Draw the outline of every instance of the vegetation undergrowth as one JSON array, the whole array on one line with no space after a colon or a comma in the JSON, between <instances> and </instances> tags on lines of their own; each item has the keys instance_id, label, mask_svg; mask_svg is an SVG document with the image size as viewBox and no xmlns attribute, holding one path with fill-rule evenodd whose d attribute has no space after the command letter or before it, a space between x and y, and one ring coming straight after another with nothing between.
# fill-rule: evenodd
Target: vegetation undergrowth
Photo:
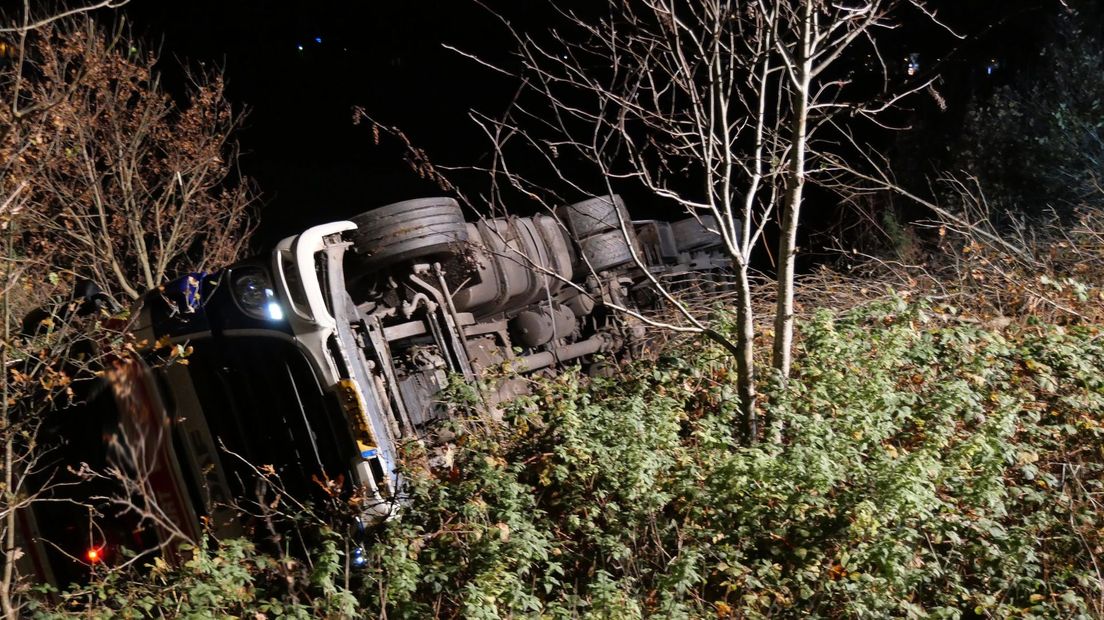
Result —
<instances>
[{"instance_id":1,"label":"vegetation undergrowth","mask_svg":"<svg viewBox=\"0 0 1104 620\"><path fill-rule=\"evenodd\" d=\"M770 387L763 398L768 437L752 448L736 441L739 415L730 358L700 341L614 379L586 379L574 371L533 383L532 393L508 407L505 425L479 423L471 387L457 385L451 397L461 410L470 406L471 423L461 422L451 465L433 472L410 471L412 502L401 517L375 532L362 568L352 568L338 543L318 555L307 583L290 602L271 567L239 545L154 576L174 597L152 597L148 583L119 581L88 609L141 609L144 615L210 614L276 618L281 613L402 618L873 617L1100 617L1104 612L1100 557L1104 543L1104 340L1097 325L1063 326L1033 322L998 330L932 313L926 305L893 298L845 313L819 312L805 325L793 377L786 387ZM213 580L234 587L195 588Z\"/></svg>"},{"instance_id":2,"label":"vegetation undergrowth","mask_svg":"<svg viewBox=\"0 0 1104 620\"><path fill-rule=\"evenodd\" d=\"M99 619L118 618L290 618L299 619L360 617L356 600L338 579L345 566L337 537L331 531L324 532L309 564L259 550L251 541L240 539L226 540L216 545L205 544L181 549L189 558L179 563L169 563L157 557L149 567L131 567L125 570L104 570L85 587L74 586L58 594L46 585L37 588L38 598L28 606L29 616L42 620L78 617Z\"/></svg>"},{"instance_id":3,"label":"vegetation undergrowth","mask_svg":"<svg viewBox=\"0 0 1104 620\"><path fill-rule=\"evenodd\" d=\"M788 386L766 394L770 438L752 448L733 439L739 417L729 359L703 343L613 380L585 381L574 372L536 383L533 395L514 404L508 425L466 434L450 471L414 478L414 505L372 546L361 603L390 617L768 617L786 616L1085 617L1102 613L1100 561L1104 518L1101 508L1104 419L1104 345L1098 328L1037 324L1000 334L972 324L934 321L924 305L891 300L860 311L818 314L802 328L804 349Z\"/></svg>"}]
</instances>

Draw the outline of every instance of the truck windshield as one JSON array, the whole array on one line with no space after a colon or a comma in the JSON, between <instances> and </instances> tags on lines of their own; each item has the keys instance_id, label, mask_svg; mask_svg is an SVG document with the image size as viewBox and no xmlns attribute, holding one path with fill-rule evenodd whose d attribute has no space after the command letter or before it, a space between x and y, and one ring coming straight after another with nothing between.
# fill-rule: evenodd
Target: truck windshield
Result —
<instances>
[{"instance_id":1,"label":"truck windshield","mask_svg":"<svg viewBox=\"0 0 1104 620\"><path fill-rule=\"evenodd\" d=\"M257 471L275 472L286 490L303 497L321 489L321 481L345 471L356 450L335 398L323 392L313 368L294 343L281 337L259 335L254 336L211 338L192 342L193 352L187 359L187 366L175 365L162 370L172 394L171 412L178 423L178 434L183 430L187 457L195 474L199 505L209 506L226 498L221 496L257 499Z\"/></svg>"}]
</instances>

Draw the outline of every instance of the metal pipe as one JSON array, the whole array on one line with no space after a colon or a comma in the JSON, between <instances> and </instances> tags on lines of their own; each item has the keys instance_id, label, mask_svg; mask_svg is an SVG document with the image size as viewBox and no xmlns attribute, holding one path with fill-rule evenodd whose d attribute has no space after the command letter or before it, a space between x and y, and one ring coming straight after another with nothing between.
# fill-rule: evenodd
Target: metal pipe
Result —
<instances>
[{"instance_id":1,"label":"metal pipe","mask_svg":"<svg viewBox=\"0 0 1104 620\"><path fill-rule=\"evenodd\" d=\"M599 351L605 343L605 339L600 334L589 339L553 349L553 351L545 351L517 359L518 371L533 371L572 359L595 353Z\"/></svg>"},{"instance_id":2,"label":"metal pipe","mask_svg":"<svg viewBox=\"0 0 1104 620\"><path fill-rule=\"evenodd\" d=\"M520 358L516 362L518 371L524 372L536 370L550 366L556 363L556 357L550 352L545 351Z\"/></svg>"}]
</instances>

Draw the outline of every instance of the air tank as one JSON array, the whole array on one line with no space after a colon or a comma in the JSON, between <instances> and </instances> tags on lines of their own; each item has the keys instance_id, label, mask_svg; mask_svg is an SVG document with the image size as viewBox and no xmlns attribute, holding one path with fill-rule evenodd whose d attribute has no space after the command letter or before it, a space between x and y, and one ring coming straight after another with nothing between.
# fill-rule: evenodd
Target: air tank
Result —
<instances>
[{"instance_id":1,"label":"air tank","mask_svg":"<svg viewBox=\"0 0 1104 620\"><path fill-rule=\"evenodd\" d=\"M480 317L513 312L554 295L573 277L571 248L554 219L546 216L536 216L532 218L497 218L468 225L468 235L475 263L477 281L457 292L453 298L457 310L470 312Z\"/></svg>"}]
</instances>

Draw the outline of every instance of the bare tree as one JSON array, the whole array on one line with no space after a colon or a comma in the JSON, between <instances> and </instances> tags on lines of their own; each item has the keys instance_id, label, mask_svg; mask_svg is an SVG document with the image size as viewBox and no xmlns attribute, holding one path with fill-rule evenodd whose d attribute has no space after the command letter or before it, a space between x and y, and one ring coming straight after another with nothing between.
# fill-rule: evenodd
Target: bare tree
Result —
<instances>
[{"instance_id":1,"label":"bare tree","mask_svg":"<svg viewBox=\"0 0 1104 620\"><path fill-rule=\"evenodd\" d=\"M24 550L16 548L16 516L31 505L42 490L27 487L28 473L35 470L42 455L34 439L42 419L39 414L59 398L71 395L74 367L60 364L87 334L74 338L65 321L49 327L49 335L39 339L24 340L15 325L13 307L19 307L21 278L34 267L34 261L17 248L17 231L31 192L33 166L29 166L25 156L35 147L34 136L41 135L47 112L66 97L66 88L51 88L46 97L33 98L24 95L33 74L29 41L58 23L103 9L118 8L128 0L103 0L73 3L63 10L45 11L24 0L21 9L5 14L0 24L0 39L3 43L0 76L0 228L4 237L0 287L0 310L4 340L0 341L0 366L4 373L0 407L0 442L3 448L0 488L0 540L3 560L0 569L0 611L6 619L21 618L20 579L16 566Z\"/></svg>"},{"instance_id":2,"label":"bare tree","mask_svg":"<svg viewBox=\"0 0 1104 620\"><path fill-rule=\"evenodd\" d=\"M759 2L760 6L772 8L777 26L776 50L783 72L783 86L790 100L778 102L779 114L788 117L788 151L783 171L785 191L780 210L780 235L778 249L777 297L774 323L773 366L784 379L789 376L792 357L794 310L794 268L797 251L796 242L810 159L822 156L823 162L846 162L850 156L860 155L870 147L856 143L847 119L863 118L886 128L877 118L907 96L932 87L933 78L896 89L889 86L892 75L878 45L878 32L898 29L905 8L912 8L919 16L941 25L923 0L874 0L836 3L814 0ZM864 62L855 50L865 44L868 59L877 59L880 75L855 77L855 71L845 71L841 65ZM873 96L868 93L857 98L849 92L857 82L864 89L872 77L882 79L882 88ZM842 155L831 146L842 142L857 149ZM817 144L815 134L819 131L833 134ZM846 165L842 168L834 167L833 172L852 169Z\"/></svg>"},{"instance_id":3,"label":"bare tree","mask_svg":"<svg viewBox=\"0 0 1104 620\"><path fill-rule=\"evenodd\" d=\"M4 378L0 400L0 443L3 449L0 477L0 610L6 618L22 617L27 575L19 575L19 559L29 551L17 547L17 518L38 502L76 500L51 494L74 481L61 482L50 463L54 457L40 431L50 411L80 402L95 385L119 383L109 371L103 379L96 374L135 354L132 341L122 332L106 326L97 312L83 318L69 296L76 279L91 277L118 299L135 297L181 270L197 270L235 258L249 236L253 194L249 184L236 176L236 149L231 136L240 121L223 96L221 80L217 74L196 75L182 105L159 89L153 56L137 49L120 31L99 31L85 14L126 4L124 0L105 1L68 4L68 9L48 13L28 3L0 23L0 268L0 313L3 321L0 360ZM94 502L109 501L164 529L166 524L133 465L87 474L117 477L123 490L117 498L87 498L90 516ZM34 306L44 306L32 322L20 326L19 318Z\"/></svg>"},{"instance_id":4,"label":"bare tree","mask_svg":"<svg viewBox=\"0 0 1104 620\"><path fill-rule=\"evenodd\" d=\"M832 3L821 0L708 0L692 3L658 0L631 3L608 0L597 14L553 10L561 26L540 34L523 31L500 13L494 13L515 40L518 67L498 66L470 54L466 55L494 70L519 79L520 89L504 115L471 114L493 145L494 158L484 169L492 179L485 201L496 207L505 204L505 193L519 192L552 208L568 197L643 188L653 199L703 222L720 235L731 262L736 294L736 329L723 333L713 325L705 309L686 302L653 278L653 285L681 317L676 329L700 333L721 343L737 360L739 395L749 438L757 435L756 396L755 316L752 308L753 254L763 241L765 227L774 220L780 226L773 365L783 379L789 374L793 334L793 287L797 232L813 159L836 141L824 134L859 119L875 119L906 95L930 86L930 82L901 83L892 93L892 64L882 58L877 44L879 32L894 28L905 9L915 9L922 18L935 19L920 0L874 0ZM627 239L632 222L620 222Z\"/></svg>"},{"instance_id":5,"label":"bare tree","mask_svg":"<svg viewBox=\"0 0 1104 620\"><path fill-rule=\"evenodd\" d=\"M189 74L189 87L180 104L161 87L155 68L157 57L118 33L107 33L87 22L75 27L46 29L28 41L27 61L34 64L35 79L10 78L19 100L45 103L42 121L12 165L10 181L28 180L23 239L28 253L49 257L53 267L91 278L117 300L134 299L180 272L199 271L234 260L243 250L252 228L251 217L255 201L251 184L237 175L237 148L232 136L242 120L225 98L222 77L216 72Z\"/></svg>"}]
</instances>

